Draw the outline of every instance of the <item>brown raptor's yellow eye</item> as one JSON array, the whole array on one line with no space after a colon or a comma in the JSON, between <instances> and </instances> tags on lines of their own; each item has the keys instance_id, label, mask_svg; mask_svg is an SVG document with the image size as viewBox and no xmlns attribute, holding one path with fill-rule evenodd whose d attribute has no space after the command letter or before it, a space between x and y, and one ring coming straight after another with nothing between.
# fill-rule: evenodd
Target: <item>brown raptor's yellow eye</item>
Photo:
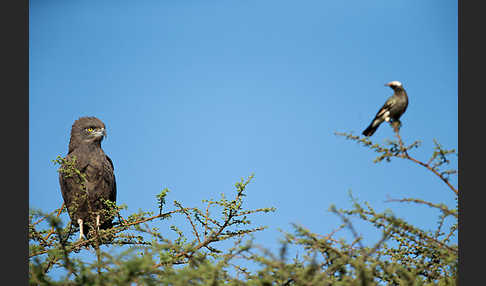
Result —
<instances>
[{"instance_id":1,"label":"brown raptor's yellow eye","mask_svg":"<svg viewBox=\"0 0 486 286\"><path fill-rule=\"evenodd\" d=\"M93 128L89 127L91 128L87 128L87 130L88 132L92 132L93 130Z\"/></svg>"}]
</instances>

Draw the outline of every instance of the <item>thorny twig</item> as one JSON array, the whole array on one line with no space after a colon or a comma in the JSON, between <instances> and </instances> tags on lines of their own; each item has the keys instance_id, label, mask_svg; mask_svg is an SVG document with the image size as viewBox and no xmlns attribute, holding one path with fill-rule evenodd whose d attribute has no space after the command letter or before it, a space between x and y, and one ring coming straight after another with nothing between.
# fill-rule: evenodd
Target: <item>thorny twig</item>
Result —
<instances>
[{"instance_id":1,"label":"thorny twig","mask_svg":"<svg viewBox=\"0 0 486 286\"><path fill-rule=\"evenodd\" d=\"M401 153L400 157L403 158L410 160L426 168L432 172L436 175L449 186L450 189L457 195L458 195L458 191L447 179L428 163L425 163L414 158L409 155L407 151L407 148L404 147L404 143L399 133L399 129L396 126L392 125L393 128L396 136L398 139Z\"/></svg>"}]
</instances>

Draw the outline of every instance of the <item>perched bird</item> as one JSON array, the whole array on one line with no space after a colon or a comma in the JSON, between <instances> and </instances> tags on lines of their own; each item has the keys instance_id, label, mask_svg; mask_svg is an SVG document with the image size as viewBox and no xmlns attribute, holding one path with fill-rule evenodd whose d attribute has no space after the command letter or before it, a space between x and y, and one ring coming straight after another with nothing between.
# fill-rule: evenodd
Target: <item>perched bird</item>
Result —
<instances>
[{"instance_id":1,"label":"perched bird","mask_svg":"<svg viewBox=\"0 0 486 286\"><path fill-rule=\"evenodd\" d=\"M114 215L109 211L104 199L116 203L116 184L112 160L105 154L101 147L101 142L106 135L105 126L103 122L95 117L81 117L73 123L71 131L68 153L64 161L59 170L59 181L62 195L70 217L74 225L78 224L80 231L79 240L87 237L89 230L95 227L99 229L107 229L112 227L112 223Z\"/></svg>"},{"instance_id":2,"label":"perched bird","mask_svg":"<svg viewBox=\"0 0 486 286\"><path fill-rule=\"evenodd\" d=\"M401 82L397 81L392 81L384 85L390 87L394 90L394 94L388 99L378 112L370 124L362 133L365 136L372 136L377 129L383 121L394 123L401 125L401 123L399 119L406 110L408 105L408 97L406 92Z\"/></svg>"}]
</instances>

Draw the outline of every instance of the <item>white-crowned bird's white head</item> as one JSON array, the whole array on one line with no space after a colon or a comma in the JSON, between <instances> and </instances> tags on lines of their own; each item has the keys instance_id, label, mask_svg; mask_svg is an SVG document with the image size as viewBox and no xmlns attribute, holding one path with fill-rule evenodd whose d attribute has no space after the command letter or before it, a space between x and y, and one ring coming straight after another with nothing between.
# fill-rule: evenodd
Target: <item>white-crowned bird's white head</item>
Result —
<instances>
[{"instance_id":1,"label":"white-crowned bird's white head","mask_svg":"<svg viewBox=\"0 0 486 286\"><path fill-rule=\"evenodd\" d=\"M401 87L402 87L402 83L398 81L392 81L384 85L387 86L388 86L394 89L394 88Z\"/></svg>"}]
</instances>

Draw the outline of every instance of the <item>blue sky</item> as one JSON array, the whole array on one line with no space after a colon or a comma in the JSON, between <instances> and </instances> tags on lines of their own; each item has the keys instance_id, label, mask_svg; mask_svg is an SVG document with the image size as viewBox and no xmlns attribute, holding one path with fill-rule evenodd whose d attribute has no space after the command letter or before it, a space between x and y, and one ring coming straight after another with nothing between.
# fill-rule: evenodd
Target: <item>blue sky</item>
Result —
<instances>
[{"instance_id":1,"label":"blue sky","mask_svg":"<svg viewBox=\"0 0 486 286\"><path fill-rule=\"evenodd\" d=\"M66 155L71 125L80 116L97 116L107 125L108 136L101 146L114 162L118 191L117 202L128 204L128 211L156 210L155 195L167 186L170 190L168 201L178 200L186 206L202 206L201 200L220 197L220 193L232 194L235 181L254 173L256 177L249 186L245 204L246 208L277 207L276 213L252 218L255 224L268 225L270 229L257 235L260 245L275 249L281 236L277 229L291 230L290 223L302 224L317 233L326 234L339 225L339 220L327 211L331 203L343 208L350 207L348 190L380 211L390 207L400 216L420 226L435 228L436 213L425 207L385 203L388 195L394 198L411 197L454 205L452 192L427 170L404 161L374 164L375 153L335 135L335 131L360 134L392 92L384 83L394 80L400 80L409 94L410 105L402 118L403 125L401 135L406 142L422 141L422 148L412 153L425 161L432 152L434 138L447 148L458 148L457 23L457 1L420 1L416 0L376 1L70 1L30 1L29 24L30 145L29 156L30 207L51 211L62 204L56 169L51 160ZM371 139L379 143L394 137L390 126L382 125ZM379 237L370 234L371 242ZM364 227L360 232L366 235L368 230Z\"/></svg>"}]
</instances>

